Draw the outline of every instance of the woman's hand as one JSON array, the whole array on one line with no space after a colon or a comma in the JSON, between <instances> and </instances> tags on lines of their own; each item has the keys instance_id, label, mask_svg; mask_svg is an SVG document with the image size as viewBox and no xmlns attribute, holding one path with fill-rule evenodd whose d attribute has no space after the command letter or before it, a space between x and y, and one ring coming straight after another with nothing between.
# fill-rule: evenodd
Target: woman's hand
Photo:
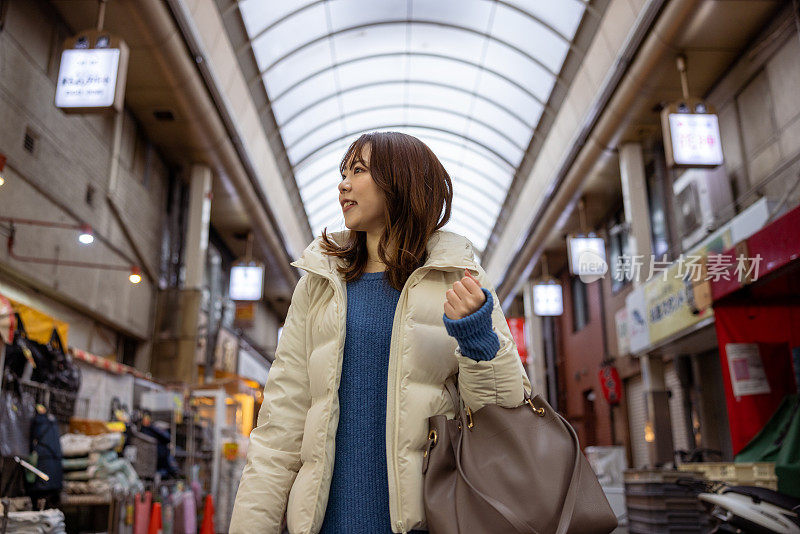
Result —
<instances>
[{"instance_id":1,"label":"woman's hand","mask_svg":"<svg viewBox=\"0 0 800 534\"><path fill-rule=\"evenodd\" d=\"M460 319L469 315L480 309L486 300L485 296L478 281L469 271L465 269L465 275L461 280L454 283L453 288L449 289L446 294L446 301L444 304L444 312L447 318L453 320Z\"/></svg>"}]
</instances>

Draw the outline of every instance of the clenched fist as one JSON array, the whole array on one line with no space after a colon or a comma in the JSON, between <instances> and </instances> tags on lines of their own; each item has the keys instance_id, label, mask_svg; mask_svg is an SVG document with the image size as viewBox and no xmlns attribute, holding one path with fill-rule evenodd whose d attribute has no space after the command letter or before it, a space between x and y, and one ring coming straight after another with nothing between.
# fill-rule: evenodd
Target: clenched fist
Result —
<instances>
[{"instance_id":1,"label":"clenched fist","mask_svg":"<svg viewBox=\"0 0 800 534\"><path fill-rule=\"evenodd\" d=\"M461 280L454 283L452 288L447 291L444 306L444 311L445 315L448 319L455 320L465 317L479 310L486 300L485 296L478 281L469 271L465 269L465 275Z\"/></svg>"}]
</instances>

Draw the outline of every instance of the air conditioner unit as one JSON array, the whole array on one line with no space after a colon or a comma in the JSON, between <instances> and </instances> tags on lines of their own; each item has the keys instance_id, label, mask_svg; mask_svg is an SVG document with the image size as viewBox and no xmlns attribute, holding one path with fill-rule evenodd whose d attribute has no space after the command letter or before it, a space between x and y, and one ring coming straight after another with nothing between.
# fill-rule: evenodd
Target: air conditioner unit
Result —
<instances>
[{"instance_id":1,"label":"air conditioner unit","mask_svg":"<svg viewBox=\"0 0 800 534\"><path fill-rule=\"evenodd\" d=\"M734 216L733 199L727 174L723 165L712 169L701 169L697 168L687 169L673 184L675 212L675 216L682 241L682 247L685 252L714 230Z\"/></svg>"}]
</instances>

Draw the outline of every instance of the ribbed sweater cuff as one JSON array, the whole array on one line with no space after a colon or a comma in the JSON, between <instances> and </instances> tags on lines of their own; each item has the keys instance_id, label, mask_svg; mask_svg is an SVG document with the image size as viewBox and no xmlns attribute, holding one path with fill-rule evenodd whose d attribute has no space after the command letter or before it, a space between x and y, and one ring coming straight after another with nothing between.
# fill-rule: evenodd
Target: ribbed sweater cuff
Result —
<instances>
[{"instance_id":1,"label":"ribbed sweater cuff","mask_svg":"<svg viewBox=\"0 0 800 534\"><path fill-rule=\"evenodd\" d=\"M492 328L492 321L493 299L490 291L481 287L486 299L485 303L476 311L460 319L452 320L443 314L443 320L448 334L456 339L462 354L476 361L485 361L493 359L500 347L499 338Z\"/></svg>"}]
</instances>

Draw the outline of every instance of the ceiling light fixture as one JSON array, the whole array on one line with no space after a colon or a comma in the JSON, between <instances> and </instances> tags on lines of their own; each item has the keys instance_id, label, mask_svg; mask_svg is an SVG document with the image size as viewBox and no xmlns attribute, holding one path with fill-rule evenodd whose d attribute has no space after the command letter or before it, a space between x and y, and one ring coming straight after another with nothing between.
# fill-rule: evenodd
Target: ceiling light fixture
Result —
<instances>
[{"instance_id":1,"label":"ceiling light fixture","mask_svg":"<svg viewBox=\"0 0 800 534\"><path fill-rule=\"evenodd\" d=\"M129 277L129 281L133 284L137 284L141 282L142 278L140 269L136 266L132 266L131 271Z\"/></svg>"},{"instance_id":2,"label":"ceiling light fixture","mask_svg":"<svg viewBox=\"0 0 800 534\"><path fill-rule=\"evenodd\" d=\"M93 243L94 239L92 228L88 225L82 224L80 228L80 234L78 238L79 242L86 245Z\"/></svg>"}]
</instances>

